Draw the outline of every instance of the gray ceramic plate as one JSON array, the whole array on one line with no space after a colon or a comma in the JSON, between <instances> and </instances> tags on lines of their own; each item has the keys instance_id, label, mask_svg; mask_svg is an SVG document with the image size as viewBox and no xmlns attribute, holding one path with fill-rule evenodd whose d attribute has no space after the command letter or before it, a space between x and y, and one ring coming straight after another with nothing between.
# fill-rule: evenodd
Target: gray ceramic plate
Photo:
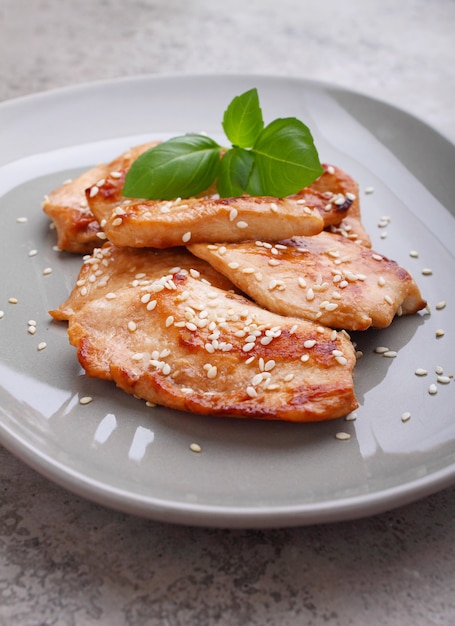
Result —
<instances>
[{"instance_id":1,"label":"gray ceramic plate","mask_svg":"<svg viewBox=\"0 0 455 626\"><path fill-rule=\"evenodd\" d=\"M455 383L437 383L437 395L427 393L439 366L446 375L455 372L453 309L455 302L455 218L447 209L455 196L455 148L431 129L402 111L355 93L315 82L274 77L145 77L93 84L43 94L0 104L0 212L1 228L0 345L0 442L46 477L96 502L163 521L229 527L259 527L293 525L351 519L392 508L452 484L455 479ZM219 136L221 115L231 98L254 86L258 87L266 122L278 116L297 116L311 127L322 159L342 166L359 181L364 218L376 249L412 271L433 313L398 319L386 331L369 331L355 337L364 354L355 371L356 389L360 404L356 420L303 425L217 419L148 407L105 382L85 378L67 341L65 325L53 323L46 312L67 297L80 267L80 258L53 251L55 238L40 207L42 196L65 179L99 161L109 160L124 148L143 140L196 130ZM373 351L379 344L399 352L395 359L386 359ZM340 430L351 434L351 440L341 442L335 436ZM35 336L26 331L31 318L38 324ZM93 396L93 402L85 407L78 402L83 396ZM387 228L377 226L384 214L391 218ZM414 374L418 366L429 371L423 379ZM189 447L195 441L203 447L197 455ZM401 414L409 410L412 419L403 424ZM436 310L436 302L447 301L445 309ZM445 336L436 339L436 330L445 329ZM431 268L432 275L422 275L423 268ZM36 349L42 341L48 345L43 351Z\"/></svg>"}]
</instances>

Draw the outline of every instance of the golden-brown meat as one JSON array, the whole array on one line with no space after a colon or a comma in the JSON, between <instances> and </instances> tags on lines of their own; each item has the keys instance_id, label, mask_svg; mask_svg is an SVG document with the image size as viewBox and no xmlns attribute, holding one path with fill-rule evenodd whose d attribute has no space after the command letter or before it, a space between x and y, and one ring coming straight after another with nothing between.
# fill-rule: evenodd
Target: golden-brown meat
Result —
<instances>
[{"instance_id":1,"label":"golden-brown meat","mask_svg":"<svg viewBox=\"0 0 455 626\"><path fill-rule=\"evenodd\" d=\"M87 191L87 200L92 211L101 223L107 238L118 246L165 248L189 243L225 241L234 242L257 238L272 241L299 235L312 236L324 228L339 227L351 210L358 212L358 188L354 180L342 170L334 166L324 165L324 173L311 185L296 194L284 198L243 196L238 198L219 199L217 195L171 201L143 200L139 201L122 196L124 176L114 178L107 176L102 185L95 185ZM352 233L346 232L347 236L352 237Z\"/></svg>"},{"instance_id":2,"label":"golden-brown meat","mask_svg":"<svg viewBox=\"0 0 455 626\"><path fill-rule=\"evenodd\" d=\"M59 248L68 252L85 254L100 246L102 242L99 235L104 235L98 221L90 210L86 197L86 189L103 180L108 176L119 177L141 153L157 143L153 142L132 148L118 157L109 164L100 164L83 173L73 180L64 183L44 198L42 205L43 210L51 219L56 227Z\"/></svg>"},{"instance_id":3,"label":"golden-brown meat","mask_svg":"<svg viewBox=\"0 0 455 626\"><path fill-rule=\"evenodd\" d=\"M297 237L274 244L267 242L248 242L210 246L203 244L189 246L191 252L210 263L213 267L230 279L236 286L260 305L276 313L309 319L333 328L343 328L347 330L364 330L370 326L381 328L388 326L396 315L412 314L426 306L417 285L409 273L395 262L387 259L368 248L359 245L340 235L325 231L313 237Z\"/></svg>"},{"instance_id":4,"label":"golden-brown meat","mask_svg":"<svg viewBox=\"0 0 455 626\"><path fill-rule=\"evenodd\" d=\"M103 185L98 185L87 191L91 209L102 226L107 238L118 246L164 248L184 245L189 242L240 241L254 237L260 237L272 240L289 237L298 234L313 235L321 231L324 223L319 211L303 204L299 198L245 197L234 198L196 197L171 201L121 199L119 204L112 202L112 194L117 182L108 178Z\"/></svg>"},{"instance_id":5,"label":"golden-brown meat","mask_svg":"<svg viewBox=\"0 0 455 626\"><path fill-rule=\"evenodd\" d=\"M179 249L169 251L126 249L106 244L85 261L73 294L53 315L58 319L69 319L69 339L77 349L79 361L88 375L111 380L128 393L174 409L210 415L296 421L317 421L341 417L357 407L353 389L352 372L355 362L354 348L346 335L301 319L280 316L261 309L242 296L226 289L230 285L204 262Z\"/></svg>"}]
</instances>

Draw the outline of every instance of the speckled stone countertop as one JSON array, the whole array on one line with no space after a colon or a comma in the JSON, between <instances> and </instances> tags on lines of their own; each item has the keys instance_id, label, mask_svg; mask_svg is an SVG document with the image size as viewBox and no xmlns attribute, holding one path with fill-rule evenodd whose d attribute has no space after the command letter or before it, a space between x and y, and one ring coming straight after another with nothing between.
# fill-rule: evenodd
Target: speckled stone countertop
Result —
<instances>
[{"instance_id":1,"label":"speckled stone countertop","mask_svg":"<svg viewBox=\"0 0 455 626\"><path fill-rule=\"evenodd\" d=\"M455 623L455 487L395 510L362 520L291 529L255 530L206 529L162 524L112 511L78 497L42 477L2 448L0 454L0 626L91 626L97 624L116 626L244 625L259 626L335 625L442 626ZM89 81L149 73L247 73L276 74L316 79L348 87L407 109L455 142L454 92L455 84L453 30L455 10L454 0L370 0L326 1L300 0L129 0L82 0L72 3L55 0L4 0L0 5L0 100Z\"/></svg>"}]
</instances>

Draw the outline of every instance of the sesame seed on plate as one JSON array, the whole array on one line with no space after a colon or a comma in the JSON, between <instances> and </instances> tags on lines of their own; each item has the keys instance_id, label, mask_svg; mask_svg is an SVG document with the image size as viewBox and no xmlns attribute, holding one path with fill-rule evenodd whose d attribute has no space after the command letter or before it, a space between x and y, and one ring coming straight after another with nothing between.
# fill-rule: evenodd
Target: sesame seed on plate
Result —
<instances>
[{"instance_id":1,"label":"sesame seed on plate","mask_svg":"<svg viewBox=\"0 0 455 626\"><path fill-rule=\"evenodd\" d=\"M346 441L350 439L351 437L352 436L348 433L344 432L338 432L337 434L336 432L335 438L342 441Z\"/></svg>"},{"instance_id":2,"label":"sesame seed on plate","mask_svg":"<svg viewBox=\"0 0 455 626\"><path fill-rule=\"evenodd\" d=\"M39 351L40 351L44 350L47 346L46 342L42 342L38 344L37 349Z\"/></svg>"},{"instance_id":3,"label":"sesame seed on plate","mask_svg":"<svg viewBox=\"0 0 455 626\"><path fill-rule=\"evenodd\" d=\"M405 422L409 421L411 417L411 413L408 411L404 412L403 412L401 416L401 421L404 422Z\"/></svg>"},{"instance_id":4,"label":"sesame seed on plate","mask_svg":"<svg viewBox=\"0 0 455 626\"><path fill-rule=\"evenodd\" d=\"M191 443L190 446L189 445L191 451L195 453L199 453L202 451L202 447L197 443Z\"/></svg>"},{"instance_id":5,"label":"sesame seed on plate","mask_svg":"<svg viewBox=\"0 0 455 626\"><path fill-rule=\"evenodd\" d=\"M86 405L92 402L93 400L94 399L90 396L85 396L80 398L79 403L82 405Z\"/></svg>"}]
</instances>

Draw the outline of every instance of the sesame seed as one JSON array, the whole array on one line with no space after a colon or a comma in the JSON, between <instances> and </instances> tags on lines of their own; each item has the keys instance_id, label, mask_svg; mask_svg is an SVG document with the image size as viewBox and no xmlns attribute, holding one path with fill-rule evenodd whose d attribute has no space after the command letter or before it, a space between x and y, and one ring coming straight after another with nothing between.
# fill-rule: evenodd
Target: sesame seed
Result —
<instances>
[{"instance_id":1,"label":"sesame seed","mask_svg":"<svg viewBox=\"0 0 455 626\"><path fill-rule=\"evenodd\" d=\"M251 351L255 346L255 343L253 342L247 342L249 343L245 343L242 348L242 351L247 352ZM262 341L261 342L262 344Z\"/></svg>"},{"instance_id":2,"label":"sesame seed","mask_svg":"<svg viewBox=\"0 0 455 626\"><path fill-rule=\"evenodd\" d=\"M156 308L157 304L157 299L149 301L146 307L148 311L152 311Z\"/></svg>"},{"instance_id":3,"label":"sesame seed","mask_svg":"<svg viewBox=\"0 0 455 626\"><path fill-rule=\"evenodd\" d=\"M231 222L235 220L237 218L238 214L238 210L236 208L232 208L229 214L229 219Z\"/></svg>"},{"instance_id":4,"label":"sesame seed","mask_svg":"<svg viewBox=\"0 0 455 626\"><path fill-rule=\"evenodd\" d=\"M16 221L18 222L16 223L25 223L29 220L28 219L27 217L18 217Z\"/></svg>"},{"instance_id":5,"label":"sesame seed","mask_svg":"<svg viewBox=\"0 0 455 626\"><path fill-rule=\"evenodd\" d=\"M4 316L4 311L2 310L0 310L0 318L1 320Z\"/></svg>"},{"instance_id":6,"label":"sesame seed","mask_svg":"<svg viewBox=\"0 0 455 626\"><path fill-rule=\"evenodd\" d=\"M421 273L423 274L421 275L428 276L433 274L433 273L432 269L428 268L424 268Z\"/></svg>"},{"instance_id":7,"label":"sesame seed","mask_svg":"<svg viewBox=\"0 0 455 626\"><path fill-rule=\"evenodd\" d=\"M137 329L137 324L133 321L129 321L127 325L128 330L131 332L135 332Z\"/></svg>"},{"instance_id":8,"label":"sesame seed","mask_svg":"<svg viewBox=\"0 0 455 626\"><path fill-rule=\"evenodd\" d=\"M259 373L255 375L252 380L251 383L252 386L255 387L260 384L263 380L263 378L262 373Z\"/></svg>"},{"instance_id":9,"label":"sesame seed","mask_svg":"<svg viewBox=\"0 0 455 626\"><path fill-rule=\"evenodd\" d=\"M100 231L96 233L96 236L100 239L104 240L107 239L107 235L103 232Z\"/></svg>"},{"instance_id":10,"label":"sesame seed","mask_svg":"<svg viewBox=\"0 0 455 626\"><path fill-rule=\"evenodd\" d=\"M38 351L42 351L43 350L47 347L47 344L44 342L40 342L42 343L39 343L37 347Z\"/></svg>"},{"instance_id":11,"label":"sesame seed","mask_svg":"<svg viewBox=\"0 0 455 626\"><path fill-rule=\"evenodd\" d=\"M407 412L402 413L401 417L401 421L404 422L405 422L409 421L411 417L411 413L407 411Z\"/></svg>"},{"instance_id":12,"label":"sesame seed","mask_svg":"<svg viewBox=\"0 0 455 626\"><path fill-rule=\"evenodd\" d=\"M314 296L314 292L312 288L309 288L306 293L306 298L309 302L310 301L314 300L315 294Z\"/></svg>"},{"instance_id":13,"label":"sesame seed","mask_svg":"<svg viewBox=\"0 0 455 626\"><path fill-rule=\"evenodd\" d=\"M342 356L336 356L335 359L340 365L345 365L347 364L347 360L346 357Z\"/></svg>"},{"instance_id":14,"label":"sesame seed","mask_svg":"<svg viewBox=\"0 0 455 626\"><path fill-rule=\"evenodd\" d=\"M106 294L105 298L108 300L112 300L116 298L116 294L112 292L110 292Z\"/></svg>"},{"instance_id":15,"label":"sesame seed","mask_svg":"<svg viewBox=\"0 0 455 626\"><path fill-rule=\"evenodd\" d=\"M444 301L439 301L435 306L436 310L443 310L446 306L446 302Z\"/></svg>"},{"instance_id":16,"label":"sesame seed","mask_svg":"<svg viewBox=\"0 0 455 626\"><path fill-rule=\"evenodd\" d=\"M248 223L244 221L240 221L236 223L237 228L242 229L246 229L248 227Z\"/></svg>"},{"instance_id":17,"label":"sesame seed","mask_svg":"<svg viewBox=\"0 0 455 626\"><path fill-rule=\"evenodd\" d=\"M437 329L435 333L436 338L440 338L440 337L444 336L445 332L443 329Z\"/></svg>"},{"instance_id":18,"label":"sesame seed","mask_svg":"<svg viewBox=\"0 0 455 626\"><path fill-rule=\"evenodd\" d=\"M437 382L441 383L442 384L449 384L451 381L449 376L442 375L438 375L437 378Z\"/></svg>"},{"instance_id":19,"label":"sesame seed","mask_svg":"<svg viewBox=\"0 0 455 626\"><path fill-rule=\"evenodd\" d=\"M197 443L191 443L190 446L189 445L191 451L195 453L200 453L202 450L201 446Z\"/></svg>"},{"instance_id":20,"label":"sesame seed","mask_svg":"<svg viewBox=\"0 0 455 626\"><path fill-rule=\"evenodd\" d=\"M50 275L52 273L52 269L51 267L47 267L43 269L43 275Z\"/></svg>"},{"instance_id":21,"label":"sesame seed","mask_svg":"<svg viewBox=\"0 0 455 626\"><path fill-rule=\"evenodd\" d=\"M379 346L374 349L374 352L378 354L383 354L387 352L390 349L384 346Z\"/></svg>"},{"instance_id":22,"label":"sesame seed","mask_svg":"<svg viewBox=\"0 0 455 626\"><path fill-rule=\"evenodd\" d=\"M389 304L392 305L395 303L390 295L385 295L384 297L384 301Z\"/></svg>"},{"instance_id":23,"label":"sesame seed","mask_svg":"<svg viewBox=\"0 0 455 626\"><path fill-rule=\"evenodd\" d=\"M257 392L253 386L248 386L246 390L246 392L250 398L255 398L258 396Z\"/></svg>"},{"instance_id":24,"label":"sesame seed","mask_svg":"<svg viewBox=\"0 0 455 626\"><path fill-rule=\"evenodd\" d=\"M79 399L79 403L82 405L86 405L92 402L93 400L94 399L90 396L84 396Z\"/></svg>"},{"instance_id":25,"label":"sesame seed","mask_svg":"<svg viewBox=\"0 0 455 626\"><path fill-rule=\"evenodd\" d=\"M374 193L374 187L370 186L369 186L365 188L365 194L370 194Z\"/></svg>"},{"instance_id":26,"label":"sesame seed","mask_svg":"<svg viewBox=\"0 0 455 626\"><path fill-rule=\"evenodd\" d=\"M144 357L144 353L136 353L132 355L131 359L134 361L141 361Z\"/></svg>"},{"instance_id":27,"label":"sesame seed","mask_svg":"<svg viewBox=\"0 0 455 626\"><path fill-rule=\"evenodd\" d=\"M316 340L305 340L303 346L307 349L313 348L316 344Z\"/></svg>"},{"instance_id":28,"label":"sesame seed","mask_svg":"<svg viewBox=\"0 0 455 626\"><path fill-rule=\"evenodd\" d=\"M356 412L352 412L345 416L345 421L355 421L357 418L357 414Z\"/></svg>"},{"instance_id":29,"label":"sesame seed","mask_svg":"<svg viewBox=\"0 0 455 626\"><path fill-rule=\"evenodd\" d=\"M171 366L167 363L166 363L162 365L161 371L163 375L167 376L170 374L171 370Z\"/></svg>"},{"instance_id":30,"label":"sesame seed","mask_svg":"<svg viewBox=\"0 0 455 626\"><path fill-rule=\"evenodd\" d=\"M12 304L16 304L18 303L18 299L14 297L10 297L8 300L9 303Z\"/></svg>"},{"instance_id":31,"label":"sesame seed","mask_svg":"<svg viewBox=\"0 0 455 626\"><path fill-rule=\"evenodd\" d=\"M213 379L216 378L218 373L217 366L211 365L209 365L209 367L207 370L207 376L209 379Z\"/></svg>"},{"instance_id":32,"label":"sesame seed","mask_svg":"<svg viewBox=\"0 0 455 626\"><path fill-rule=\"evenodd\" d=\"M182 242L186 243L190 241L192 235L190 231L189 231L185 233L184 234L182 237Z\"/></svg>"},{"instance_id":33,"label":"sesame seed","mask_svg":"<svg viewBox=\"0 0 455 626\"><path fill-rule=\"evenodd\" d=\"M392 350L388 350L383 353L383 357L390 358L394 358L397 356L397 352Z\"/></svg>"},{"instance_id":34,"label":"sesame seed","mask_svg":"<svg viewBox=\"0 0 455 626\"><path fill-rule=\"evenodd\" d=\"M348 433L344 432L338 432L337 434L336 432L335 438L342 441L346 441L350 439L351 437L352 436Z\"/></svg>"},{"instance_id":35,"label":"sesame seed","mask_svg":"<svg viewBox=\"0 0 455 626\"><path fill-rule=\"evenodd\" d=\"M417 368L415 371L415 375L420 377L425 376L428 374L427 370L422 368Z\"/></svg>"},{"instance_id":36,"label":"sesame seed","mask_svg":"<svg viewBox=\"0 0 455 626\"><path fill-rule=\"evenodd\" d=\"M30 251L29 249L28 256L31 257L36 256L38 253L39 252L35 249L31 249Z\"/></svg>"},{"instance_id":37,"label":"sesame seed","mask_svg":"<svg viewBox=\"0 0 455 626\"><path fill-rule=\"evenodd\" d=\"M409 252L409 256L413 258L417 258L419 257L419 253L417 251L413 250L412 250Z\"/></svg>"},{"instance_id":38,"label":"sesame seed","mask_svg":"<svg viewBox=\"0 0 455 626\"><path fill-rule=\"evenodd\" d=\"M305 354L301 356L300 359L303 362L307 362L309 359L309 355L307 354Z\"/></svg>"},{"instance_id":39,"label":"sesame seed","mask_svg":"<svg viewBox=\"0 0 455 626\"><path fill-rule=\"evenodd\" d=\"M123 222L123 221L121 217L116 217L112 222L112 226L117 227L115 226L120 226Z\"/></svg>"},{"instance_id":40,"label":"sesame seed","mask_svg":"<svg viewBox=\"0 0 455 626\"><path fill-rule=\"evenodd\" d=\"M428 393L431 395L436 395L438 391L437 386L434 384L430 384L430 385L428 389Z\"/></svg>"},{"instance_id":41,"label":"sesame seed","mask_svg":"<svg viewBox=\"0 0 455 626\"><path fill-rule=\"evenodd\" d=\"M98 194L99 190L98 186L94 185L93 185L90 190L89 194L90 198L93 198Z\"/></svg>"}]
</instances>

